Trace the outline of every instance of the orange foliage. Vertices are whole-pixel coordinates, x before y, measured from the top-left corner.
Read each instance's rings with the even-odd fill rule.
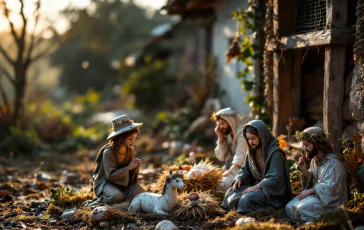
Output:
[[[279,143],[279,147],[283,149],[289,146],[288,145],[288,144],[286,140],[285,139],[285,135],[281,134],[281,135],[277,137],[279,138],[277,138]]]

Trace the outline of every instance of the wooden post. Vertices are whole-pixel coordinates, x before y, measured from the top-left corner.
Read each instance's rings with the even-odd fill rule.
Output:
[[[292,114],[294,117],[301,118],[301,90],[301,64],[302,66],[301,59],[301,50],[297,49],[299,50],[294,50],[293,67],[293,73],[292,82],[293,80],[292,87],[292,99],[293,103]]]
[[[286,127],[289,118],[292,117],[292,103],[293,105],[292,96],[292,51],[283,51],[281,52],[275,52],[273,60],[274,64],[273,71],[273,130],[273,135],[277,137],[279,135],[287,132]]]
[[[274,54],[273,61],[273,128],[272,132],[274,136],[287,132],[286,127],[289,118],[292,117],[292,67],[293,63],[292,62],[293,58],[292,51],[277,50]],[[287,34],[293,33],[294,23],[292,11],[288,11],[286,7],[294,6],[294,1],[290,1],[286,0],[282,1],[274,0],[273,17],[273,30],[276,37],[280,37],[280,33]],[[281,23],[285,27],[281,27]]]
[[[334,145],[335,152],[340,153],[340,144],[338,139],[342,137],[342,112],[344,93],[345,64],[346,60],[346,45],[339,45],[337,46],[327,46],[325,49],[325,62],[324,87],[323,110],[323,123],[325,131],[329,134],[329,139]],[[327,29],[336,28],[340,28],[345,29],[347,25],[347,14],[348,8],[347,1],[337,0],[327,0]]]

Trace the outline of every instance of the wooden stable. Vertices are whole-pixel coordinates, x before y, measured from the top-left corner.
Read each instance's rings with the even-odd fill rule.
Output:
[[[322,30],[309,32],[302,34],[295,34],[296,5],[298,1],[290,0],[273,0],[274,3],[273,8],[274,15],[273,20],[273,32],[276,39],[268,44],[268,49],[274,53],[273,60],[273,133],[276,136],[282,133],[286,133],[286,126],[287,122],[290,117],[301,117],[302,87],[302,61],[305,51],[309,49],[320,47],[324,49],[324,67],[323,102],[322,110],[323,124],[324,129],[329,133],[329,137],[335,147],[336,152],[340,150],[338,139],[342,137],[343,121],[342,115],[343,111],[344,89],[344,83],[347,55],[347,48],[354,43],[354,29],[348,27],[348,1],[336,0],[326,1],[326,27]]]
[[[218,1],[219,0],[168,0],[165,6],[162,7],[162,10],[166,10],[167,14],[170,15],[177,15],[181,16],[182,20],[193,18],[199,18],[208,17],[212,15],[213,14],[213,10]]]

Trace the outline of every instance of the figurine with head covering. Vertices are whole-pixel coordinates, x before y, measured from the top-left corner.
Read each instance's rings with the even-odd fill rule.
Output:
[[[263,121],[259,120],[252,120],[243,127],[243,137],[246,141],[248,145],[248,150],[244,165],[238,172],[233,185],[226,193],[221,207],[228,211],[235,209],[238,213],[243,214],[261,210],[270,207],[280,208],[285,206],[292,196],[290,185],[289,171],[284,151],[278,145],[278,140],[272,135]]]
[[[216,122],[215,132],[218,138],[216,143],[215,154],[218,160],[224,162],[226,170],[224,173],[223,184],[222,188],[225,189],[229,188],[236,174],[243,165],[245,160],[247,149],[246,143],[243,137],[243,133],[242,132],[244,123],[240,117],[235,111],[229,107],[220,110],[212,115],[212,120]]]

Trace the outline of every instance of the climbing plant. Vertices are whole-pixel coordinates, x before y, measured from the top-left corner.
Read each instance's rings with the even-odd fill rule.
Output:
[[[240,53],[236,54],[238,60],[244,63],[244,69],[238,73],[237,77],[241,80],[242,90],[249,93],[249,95],[246,100],[256,116],[268,123],[270,123],[264,95],[264,78],[263,71],[259,71],[255,73],[255,77],[259,79],[259,84],[248,78],[254,68],[254,60],[259,60],[259,64],[258,69],[263,70],[263,64],[262,59],[264,51],[265,36],[264,31],[266,6],[263,4],[258,4],[258,0],[248,0],[248,9],[240,9],[233,12],[233,18],[237,24],[237,33],[232,45],[231,45],[227,54],[228,60],[232,58],[228,56],[233,54],[237,46],[237,41],[240,40]]]

